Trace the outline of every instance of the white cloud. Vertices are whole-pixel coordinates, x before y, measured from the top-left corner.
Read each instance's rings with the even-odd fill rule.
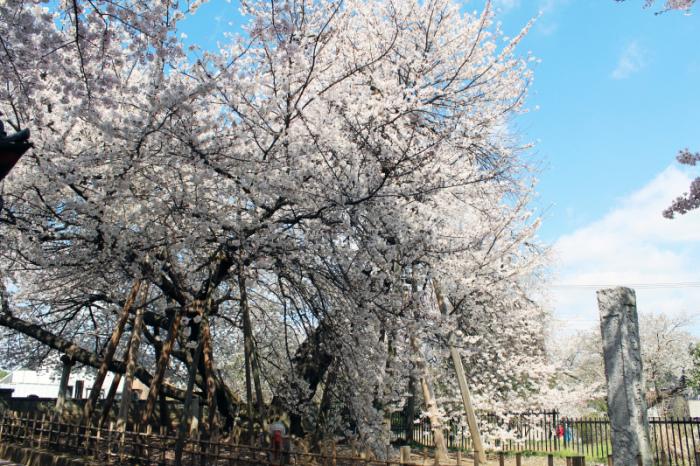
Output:
[[[617,64],[611,75],[612,78],[618,80],[625,79],[644,68],[647,64],[647,52],[635,41],[631,41],[626,45],[622,51]]]
[[[497,10],[499,10],[504,13],[508,12],[520,6],[520,0],[494,0],[493,4]]]
[[[552,12],[561,6],[567,5],[569,2],[569,0],[542,0],[539,5],[539,9],[542,15]]]
[[[674,167],[669,167],[644,187],[621,200],[602,218],[559,238],[554,247],[555,258],[558,264],[552,295],[557,328],[569,330],[589,328],[598,324],[598,312],[595,292],[598,287],[641,284],[667,284],[653,287],[636,286],[638,311],[682,315],[700,316],[700,287],[677,284],[700,283],[700,211],[695,211],[672,220],[662,218],[661,211],[690,184],[691,177]],[[691,329],[696,335],[700,335],[700,319],[696,319],[696,326]]]
[[[561,10],[569,5],[570,0],[540,0],[538,4],[539,13],[539,17],[535,27],[535,31],[544,36],[553,36],[559,29],[559,23],[557,19]]]

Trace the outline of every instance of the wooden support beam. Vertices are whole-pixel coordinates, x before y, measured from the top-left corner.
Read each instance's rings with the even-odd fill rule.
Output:
[[[205,372],[206,395],[206,399],[208,410],[207,426],[213,432],[217,424],[216,386],[214,378],[213,351],[212,344],[212,340],[209,322],[206,312],[209,309],[200,304],[199,309],[199,315],[201,319],[200,324],[200,328],[202,343],[202,348]]]
[[[99,368],[89,397],[84,406],[83,415],[85,422],[89,427],[92,423],[92,415],[108,370],[122,335],[130,314],[131,309],[139,292],[141,285],[141,281],[137,280],[133,284],[116,326],[113,331],[104,351],[104,355],[103,360]]]
[[[148,288],[143,294],[142,305],[137,309],[133,328],[129,344],[129,349],[127,359],[127,364],[124,384],[117,423],[117,430],[121,432],[125,431],[128,420],[129,408],[131,403],[134,375],[138,358],[143,324],[144,310],[144,305],[147,300]]]
[[[192,416],[192,410],[193,392],[199,360],[203,351],[203,344],[200,333],[200,339],[190,362],[187,387],[183,410],[179,425],[178,434],[175,447],[175,462],[176,466],[181,466],[182,462],[182,457],[185,439],[189,422]]]
[[[156,400],[163,380],[165,371],[181,325],[181,308],[176,313],[170,326],[168,339],[163,346],[149,390],[146,405],[142,418],[142,424],[146,425],[150,423],[154,409]]]
[[[432,390],[431,376],[423,358],[417,340],[416,336],[411,336],[410,340],[413,352],[418,356],[418,360],[417,364],[420,374],[420,381],[424,399],[431,425],[435,447],[435,453],[437,461],[445,461],[447,458],[447,449],[438,410],[437,403],[433,395]]]
[[[72,356],[65,354],[61,356],[62,368],[61,378],[60,381],[58,395],[55,407],[56,411],[60,414],[64,408],[66,400],[67,390],[71,370],[75,362]]]
[[[475,454],[481,463],[486,463],[486,458],[485,451],[479,430],[476,415],[471,401],[471,397],[461,357],[458,351],[454,345],[454,334],[449,335],[449,348],[451,357],[455,370],[459,386],[468,425],[473,444]],[[433,287],[438,305],[442,314],[447,315],[449,314],[448,304],[444,298],[439,283],[434,278]]]
[[[96,368],[100,367],[102,360],[93,352],[80,347],[75,343],[60,336],[54,334],[42,328],[38,325],[19,318],[12,315],[0,312],[0,325],[14,330],[32,338],[53,349],[68,354],[77,362]],[[163,391],[167,396],[181,400],[185,398],[185,391],[168,384],[162,384]],[[151,384],[153,376],[141,366],[137,366],[135,374],[137,378],[147,385]],[[115,359],[109,364],[109,371],[117,373],[124,373],[126,369],[125,362]]]
[[[114,402],[119,385],[122,379],[122,374],[116,372],[115,374],[106,397],[98,425],[98,429],[102,429],[105,426],[110,414],[111,408]]]

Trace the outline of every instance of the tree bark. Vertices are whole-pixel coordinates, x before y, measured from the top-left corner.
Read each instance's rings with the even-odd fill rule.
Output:
[[[409,395],[404,410],[404,418],[407,422],[406,429],[406,439],[408,443],[412,443],[414,439],[413,436],[413,422],[415,418],[416,404],[417,393],[416,393],[418,382],[413,372],[409,376],[408,391]]]
[[[248,442],[252,444],[254,436],[254,425],[253,402],[251,374],[252,334],[251,335],[249,310],[247,297],[246,280],[241,266],[239,266],[238,273],[238,281],[240,297],[240,308],[243,322],[244,344],[245,386],[246,384],[246,406],[248,421]]]
[[[292,386],[298,394],[297,400],[287,403],[276,397],[272,400],[272,405],[289,413],[290,425],[290,434],[301,437],[305,434],[302,424],[302,417],[294,410],[299,406],[305,405],[314,397],[318,387],[334,359],[324,343],[327,337],[327,330],[323,320],[297,349],[291,361],[294,373],[290,380],[304,380],[308,388],[308,394],[304,395],[307,391],[302,387]]]

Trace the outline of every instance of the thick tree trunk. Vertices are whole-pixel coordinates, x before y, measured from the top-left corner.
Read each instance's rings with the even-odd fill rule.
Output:
[[[404,418],[406,421],[406,440],[409,444],[414,441],[413,434],[414,433],[413,422],[416,416],[416,407],[417,389],[418,381],[413,372],[409,376],[408,391],[409,395],[404,408]]]
[[[326,431],[327,431],[328,419],[332,406],[333,396],[333,386],[335,385],[337,378],[337,368],[335,365],[327,371],[323,388],[323,394],[319,408],[319,412],[312,441],[312,446],[317,446],[324,438]]]
[[[252,444],[254,436],[254,425],[253,402],[251,372],[252,344],[252,334],[249,310],[247,296],[246,281],[241,267],[239,265],[238,276],[238,281],[240,297],[240,307],[242,318],[244,338],[244,355],[245,375],[246,397],[246,406],[248,421],[248,442]]]
[[[141,282],[137,280],[133,285],[124,306],[120,317],[105,348],[103,361],[99,368],[88,399],[84,406],[83,417],[87,425],[92,425],[92,415],[96,403],[99,397],[109,366],[112,360],[122,335],[130,314],[131,309],[139,292],[141,286]]]
[[[318,326],[297,349],[291,361],[294,373],[289,380],[302,380],[306,383],[306,387],[301,387],[294,385],[290,388],[299,396],[295,400],[287,402],[282,401],[278,396],[272,400],[272,405],[289,413],[290,425],[290,434],[301,437],[305,434],[302,424],[302,417],[296,411],[297,407],[306,405],[315,395],[318,387],[332,363],[333,357],[324,343],[327,338],[327,330],[323,322]]]

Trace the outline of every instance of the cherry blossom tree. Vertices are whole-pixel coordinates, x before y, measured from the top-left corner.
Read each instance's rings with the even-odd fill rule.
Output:
[[[666,0],[663,4],[663,9],[657,12],[657,14],[673,10],[678,10],[688,12],[690,11],[695,3],[695,0]],[[652,6],[657,2],[654,0],[645,0],[644,7],[647,8]],[[624,0],[615,0],[618,1],[626,1]]]
[[[700,177],[696,177],[691,183],[688,191],[674,200],[671,205],[663,213],[664,217],[671,219],[677,214],[685,214],[692,210],[697,209],[700,205]],[[694,166],[700,161],[700,152],[692,153],[687,149],[683,149],[677,157],[678,162],[685,165]]]
[[[645,382],[647,390],[647,399],[650,406],[660,403],[684,388],[682,377],[686,371],[690,372],[694,366],[691,352],[698,340],[687,330],[693,319],[683,315],[671,317],[661,314],[643,314],[639,315],[641,349]],[[564,392],[575,393],[581,402],[573,414],[584,414],[588,411],[598,408],[596,401],[605,398],[605,375],[603,366],[601,337],[599,329],[591,329],[559,340],[551,350],[562,374],[558,382],[567,388]]]
[[[177,21],[197,9],[194,3],[183,8],[169,2],[70,2],[48,9],[24,1],[0,5],[0,32],[10,68],[3,68],[0,108],[18,126],[32,126],[35,149],[4,181],[1,258],[6,279],[0,324],[11,330],[6,349],[18,356],[34,345],[19,332],[62,352],[72,351],[82,363],[97,367],[131,288],[142,283],[146,346],[138,356],[137,375],[147,383],[167,378],[167,394],[182,398],[185,381],[192,378],[214,414],[218,410],[226,426],[245,418],[251,431],[273,410],[287,411],[294,433],[341,432],[383,452],[387,433],[383,422],[389,410],[401,408],[419,359],[440,371],[448,338],[455,334],[483,409],[503,408],[520,395],[532,395],[544,371],[540,322],[545,316],[529,295],[544,258],[534,238],[537,222],[526,209],[533,183],[521,149],[507,130],[508,119],[521,110],[530,77],[526,62],[513,51],[525,32],[504,43],[492,26],[492,13],[464,14],[451,1],[405,2],[317,0],[302,3],[243,1],[247,32],[216,51],[200,51],[198,60],[189,59],[177,38]],[[429,283],[441,281],[453,311],[437,312]],[[111,369],[123,372],[127,342],[121,342]],[[441,398],[455,399],[454,384],[434,387]],[[128,324],[135,329],[135,307]],[[215,368],[226,368],[231,381]]]

